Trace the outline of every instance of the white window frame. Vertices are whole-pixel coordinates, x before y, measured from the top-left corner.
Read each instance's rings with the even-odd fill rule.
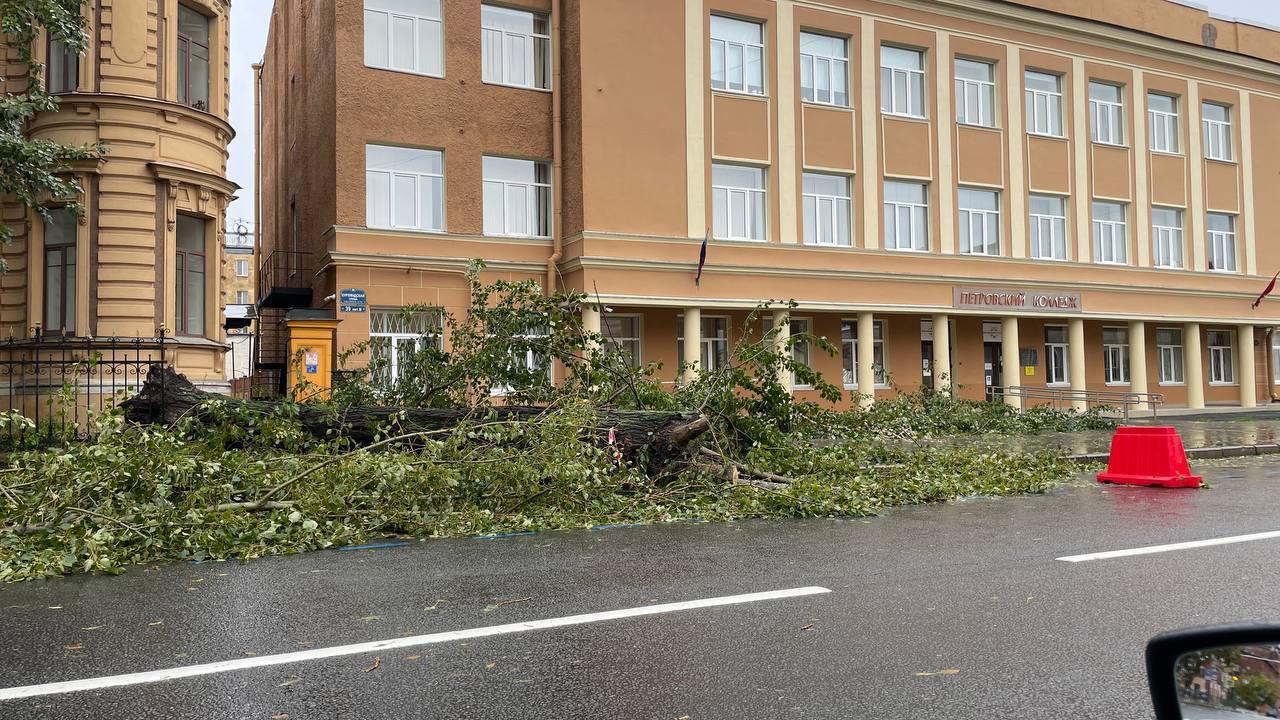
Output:
[[[249,297],[249,291],[241,289],[236,291],[235,304],[245,305],[250,304]]]
[[[1120,95],[1120,101],[1113,101],[1094,98],[1090,92],[1089,97],[1091,140],[1095,143],[1112,146],[1124,146],[1125,139],[1124,128],[1124,116],[1123,87],[1109,83],[1090,80],[1088,84],[1091,91],[1093,86],[1113,87]],[[1105,134],[1103,120],[1105,120]]]
[[[1025,87],[1026,106],[1031,110],[1026,113],[1027,131],[1030,135],[1058,138],[1065,138],[1063,118],[1063,97],[1062,88],[1063,76],[1050,72],[1028,69],[1024,69],[1024,86],[1026,86],[1026,74],[1031,73],[1054,77],[1059,90],[1053,92]],[[1039,113],[1042,100],[1044,108],[1044,117]]]
[[[235,273],[237,277],[249,277],[250,270],[249,269],[249,260],[245,259],[235,259]]]
[[[1230,274],[1238,274],[1237,245],[1237,224],[1235,215],[1223,213],[1207,213],[1206,222],[1206,231],[1207,263],[1211,272]],[[1230,230],[1226,231],[1208,229],[1209,225],[1208,218],[1216,215],[1227,218],[1230,224]]]
[[[852,207],[853,209],[851,187],[853,179],[848,176],[805,171],[803,175],[819,175],[840,178],[846,191],[843,195],[833,195],[804,191],[802,195],[802,217],[807,215],[808,206],[812,202],[818,227],[812,228],[812,238],[810,238],[811,228],[806,225],[803,234],[806,245],[829,247],[850,247],[852,243],[853,226]],[[841,227],[839,221],[841,214],[846,214],[848,237],[841,237]],[[831,242],[821,242],[822,234],[819,230],[824,224],[830,232]]]
[[[929,252],[929,184],[912,181],[901,181],[886,177],[885,182],[899,182],[921,186],[924,190],[925,203],[890,201],[886,199],[883,204],[886,215],[892,209],[892,224],[886,222],[883,232],[886,250],[906,252]],[[908,214],[906,246],[902,241],[901,226],[901,213],[905,210]],[[917,210],[923,211],[918,216]]]
[[[768,242],[768,204],[767,191],[769,180],[767,169],[748,165],[737,166],[759,171],[762,182],[760,189],[723,185],[712,183],[713,210],[715,203],[715,197],[718,192],[725,193],[725,206],[727,226],[722,234],[715,234],[713,211],[713,237],[718,240],[724,240],[754,242]],[[732,235],[733,220],[730,216],[734,205],[733,197],[742,197],[744,215],[741,220],[745,235],[740,236]],[[753,215],[757,206],[761,208],[762,215],[758,224],[763,236],[757,238],[749,236],[753,225]],[[733,163],[722,163],[727,166]]]
[[[1148,105],[1149,127],[1148,138],[1151,151],[1160,153],[1173,154],[1180,154],[1180,148],[1179,125],[1180,125],[1179,98],[1175,96],[1152,92],[1148,94]],[[1174,112],[1169,112],[1156,109],[1150,106],[1150,99],[1153,95],[1169,98],[1173,102]],[[1156,131],[1162,129],[1166,142],[1162,144],[1157,143],[1157,139],[1162,134]]]
[[[604,345],[613,347],[616,352],[623,352],[626,347],[633,347],[634,351],[630,353],[631,357],[631,367],[636,368],[643,367],[643,327],[644,315],[637,313],[609,313],[602,318],[601,327]],[[607,330],[605,323],[610,318],[634,320],[634,336],[611,336]]]
[[[1127,246],[1127,228],[1128,210],[1125,204],[1108,201],[1094,201],[1094,205],[1098,203],[1119,206],[1122,210],[1124,219],[1119,221],[1103,220],[1096,217],[1091,217],[1094,257],[1094,263],[1101,264],[1128,265]],[[1109,248],[1111,259],[1107,258]]]
[[[983,188],[960,187],[960,191],[969,190],[994,194],[997,208],[993,210],[959,207],[959,221],[962,228],[968,228],[969,249],[963,247],[964,237],[957,233],[960,244],[959,252],[964,255],[997,256],[1001,255],[1001,197],[999,191]],[[996,245],[994,252],[989,252],[986,246],[986,231],[993,225],[995,229]],[[974,250],[975,230],[978,230],[978,249]],[[957,194],[957,204],[959,205],[962,194]]]
[[[1131,384],[1129,362],[1130,345],[1127,327],[1103,327],[1103,353],[1104,381],[1107,386],[1127,386]],[[1110,343],[1106,341],[1106,335],[1108,331],[1123,333],[1124,343]]]
[[[551,40],[550,34],[517,32],[484,24],[482,19],[481,27],[482,83],[549,92],[552,88],[552,73]],[[519,83],[510,78],[512,67],[507,56],[510,38],[521,38],[523,42],[536,50],[540,39],[544,49],[545,85],[540,84],[536,71],[536,63],[532,61],[532,52],[525,76]],[[484,37],[486,33],[496,33],[501,34],[499,68],[502,74],[500,79],[492,77],[494,69],[486,60]],[[545,14],[527,10],[505,7],[484,2],[482,6],[482,17],[484,8],[501,13],[545,17]]]
[[[386,338],[389,342],[389,355],[387,368],[388,376],[386,380],[394,379],[398,382],[400,375],[400,343],[412,341],[414,345],[413,353],[420,352],[424,347],[424,341],[433,341],[439,351],[443,348],[443,316],[441,310],[427,310],[412,314],[426,316],[432,313],[436,314],[440,323],[436,332],[411,332],[407,330],[374,330],[374,315],[392,314],[398,322],[403,311],[399,308],[371,308],[370,313],[370,360],[375,359],[374,338]]]
[[[701,315],[700,320],[700,334],[699,371],[713,371],[720,368],[720,357],[727,363],[731,361],[729,354],[730,348],[729,340],[730,336],[730,317],[721,315]],[[678,315],[676,320],[677,338],[677,352],[679,362],[683,362],[683,345],[684,341],[683,320],[684,315]],[[718,321],[723,323],[724,336],[720,337],[705,332],[709,324],[714,330]],[[722,346],[718,353],[717,346]]]
[[[765,36],[763,23],[757,21],[723,15],[726,19],[753,24],[760,27],[761,43],[745,42],[716,38],[713,33],[710,42],[710,52],[713,57],[718,47],[724,56],[724,75],[723,87],[717,87],[713,69],[714,63],[709,64],[708,70],[711,75],[710,85],[714,91],[741,94],[753,96],[766,96],[768,92],[766,81],[766,74],[767,57],[763,40]],[[730,78],[728,66],[730,51],[735,48],[742,54],[742,72],[740,81],[736,88]],[[759,54],[760,78],[749,78],[747,69],[750,64],[750,54],[753,49]],[[758,91],[752,89],[752,79],[758,80]]]
[[[1156,328],[1158,371],[1158,384],[1162,386],[1181,386],[1185,384],[1184,354],[1184,330],[1180,328]],[[1160,343],[1160,332],[1167,332],[1176,333],[1177,344]]]
[[[1231,106],[1206,101],[1202,103],[1202,120],[1204,155],[1205,159],[1227,162],[1233,162],[1234,154]],[[1222,108],[1227,119],[1223,121],[1208,118],[1203,111],[1206,106],[1212,106]]]
[[[1229,329],[1209,329],[1206,333],[1206,345],[1208,349],[1209,361],[1209,385],[1214,386],[1227,386],[1236,384],[1235,373],[1235,358],[1234,347],[1236,343],[1236,336],[1234,331]],[[1214,344],[1212,340],[1216,334],[1225,334],[1229,337],[1228,344]]]
[[[801,102],[836,107],[851,107],[851,83],[848,53],[849,42],[847,38],[805,30],[801,32],[801,36],[806,34],[827,37],[841,42],[844,47],[844,55],[839,57],[817,53],[800,52],[801,92]],[[837,75],[835,71],[839,66],[844,68],[844,90],[845,102],[837,102],[835,92]],[[811,98],[804,98],[805,88],[803,82],[806,66],[812,79]],[[821,72],[826,78],[826,86],[827,100],[819,98],[818,81]]]
[[[995,72],[995,64],[989,61],[966,58],[956,58],[955,62],[967,62],[984,65],[988,68],[992,81],[983,81],[959,77],[957,72],[955,79],[956,109],[956,122],[963,125],[990,128],[995,128],[996,95]],[[984,96],[988,97],[991,116],[987,116],[982,100]],[[977,107],[970,107],[969,99],[970,91],[975,93]]]
[[[1067,325],[1045,324],[1045,349],[1046,387],[1064,387],[1070,385],[1069,336]],[[1068,340],[1061,342],[1049,342],[1047,332],[1051,329],[1061,329]],[[1055,371],[1061,371],[1061,380],[1054,380]]]
[[[489,392],[491,397],[498,397],[510,394],[512,389],[509,385],[490,385]],[[524,351],[526,367],[538,369],[536,362],[538,358],[537,352],[532,348],[528,348]],[[525,332],[512,335],[513,339],[533,339],[550,337],[546,332],[534,333]],[[547,357],[545,371],[548,382],[554,382],[554,359]],[[518,355],[518,351],[509,356],[513,361]]]
[[[1061,203],[1062,215],[1050,215],[1029,211],[1029,235],[1032,258],[1041,260],[1068,261],[1068,250],[1066,240],[1066,226],[1067,220],[1066,197],[1052,195],[1040,195],[1040,197],[1056,199]],[[1047,255],[1043,254],[1046,229],[1048,233],[1048,246],[1051,252]],[[1059,246],[1062,251],[1061,257],[1055,252]],[[1028,202],[1029,209],[1032,204]]]
[[[512,237],[530,237],[541,238],[550,237],[552,232],[552,209],[554,205],[553,187],[550,182],[543,183],[534,181],[527,182],[482,178],[482,185],[491,185],[500,186],[502,191],[502,205],[503,231],[498,233],[484,232],[489,236]],[[513,188],[524,188],[526,201],[526,217],[530,219],[530,225],[536,229],[540,224],[548,229],[545,234],[511,232],[511,217],[508,211],[508,189]],[[538,208],[539,189],[546,189],[546,208]],[[526,160],[521,158],[513,158],[534,163],[535,167],[534,177],[538,176],[536,165],[547,166],[547,162]],[[550,167],[545,176],[550,177]],[[535,218],[541,218],[541,222],[535,222]]]
[[[387,202],[388,214],[388,221],[386,225],[379,225],[372,223],[366,212],[366,226],[372,228],[400,229],[436,233],[445,233],[446,222],[445,215],[447,204],[444,183],[444,156],[442,151],[431,148],[412,148],[397,146],[380,145],[376,143],[368,143],[365,147],[374,146],[436,153],[440,158],[441,173],[419,172],[366,167],[366,207],[368,207],[368,198],[372,185],[369,181],[370,176],[385,176],[387,180],[388,194]],[[397,178],[413,180],[414,186],[414,209],[415,225],[396,225],[396,182]],[[425,226],[420,223],[422,182],[438,181],[440,185],[441,206],[436,214],[439,221],[438,227]]]
[[[926,76],[923,68],[927,67],[925,52],[919,49],[888,44],[883,46],[918,54],[921,60],[921,69],[905,68],[885,65],[882,51],[880,60],[881,92],[881,111],[884,115],[922,119],[926,118],[925,109]],[[897,110],[900,104],[904,108],[902,111]],[[886,107],[886,90],[888,94]]]
[[[858,390],[858,375],[857,370],[858,354],[857,349],[859,340],[857,330],[857,318],[842,318],[841,324],[842,371],[844,388],[850,390]],[[875,319],[873,323],[873,368],[875,389],[888,389],[888,367],[887,346],[885,340],[887,333],[887,325],[885,320]],[[852,338],[845,337],[844,329],[846,325],[852,328]],[[847,357],[849,365],[844,364]]]
[[[1153,266],[1162,269],[1183,269],[1185,253],[1184,236],[1184,215],[1183,210],[1176,208],[1154,208],[1160,210],[1175,212],[1178,219],[1178,226],[1169,226],[1157,224],[1153,217],[1152,233],[1153,253]],[[1168,258],[1176,253],[1177,263],[1170,262]]]
[[[443,0],[440,6],[441,16],[436,17],[386,9],[379,7],[377,0],[365,0],[364,5],[365,28],[363,41],[367,46],[370,27],[367,17],[371,14],[381,14],[387,17],[387,32],[386,45],[388,63],[384,65],[370,63],[367,49],[365,53],[364,60],[367,67],[390,71],[440,78],[445,77],[445,63],[443,17]],[[395,55],[394,42],[395,33],[393,27],[395,18],[412,20],[414,28],[413,51],[413,69],[392,66],[392,62]],[[424,23],[434,30],[440,61],[440,72],[422,71],[421,38]]]

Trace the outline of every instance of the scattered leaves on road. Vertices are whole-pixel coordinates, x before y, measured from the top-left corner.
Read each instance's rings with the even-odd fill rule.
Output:
[[[104,626],[98,625],[86,627],[79,628],[83,631],[92,631],[97,630],[102,628]]]
[[[276,713],[271,716],[271,720],[289,720],[289,715],[285,713]]]
[[[381,616],[373,615],[370,615],[359,618],[363,622],[369,623],[381,620],[382,618]]]
[[[532,596],[514,599],[499,601],[484,608],[484,612],[491,612],[504,606],[512,604],[525,602],[531,600]]]
[[[412,656],[407,656],[403,659],[411,661],[416,661],[420,660],[422,656],[420,655],[410,655]]]
[[[433,605],[423,608],[424,611],[433,611],[437,609],[444,601],[438,599]]]
[[[276,687],[283,688],[302,682],[302,678],[298,677],[290,677],[283,681]]]
[[[955,668],[947,668],[934,672],[919,672],[914,674],[918,677],[938,676],[959,674],[960,670]]]
[[[814,625],[813,623],[811,623],[804,625],[801,629],[801,630],[806,631],[813,629]]]
[[[147,624],[149,625],[147,626],[153,627],[160,626],[164,624],[163,620],[158,620]]]
[[[83,649],[82,643],[73,643],[64,645],[63,648],[67,650],[76,651]]]
[[[367,673],[377,669],[380,667],[380,656],[375,657],[372,665],[364,670],[363,672]]]

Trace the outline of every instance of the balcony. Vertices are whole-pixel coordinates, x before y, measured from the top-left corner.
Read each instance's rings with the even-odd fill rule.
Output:
[[[258,317],[257,306],[250,304],[227,304],[224,308],[224,328],[231,330],[238,330],[250,327],[252,323]]]
[[[287,309],[310,306],[313,296],[313,290],[310,284],[312,271],[311,264],[311,253],[295,251],[283,251],[277,250],[268,255],[261,268],[258,280],[258,308],[270,308]]]

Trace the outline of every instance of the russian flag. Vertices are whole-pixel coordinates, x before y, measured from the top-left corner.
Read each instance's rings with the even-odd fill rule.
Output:
[[[700,280],[702,275],[706,260],[707,249],[708,245],[709,233],[705,234],[700,247],[699,258],[695,279],[695,286],[700,286]]]

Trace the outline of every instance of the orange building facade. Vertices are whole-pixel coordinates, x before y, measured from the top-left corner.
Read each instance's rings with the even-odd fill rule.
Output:
[[[797,355],[864,401],[931,384],[977,399],[1007,387],[1158,393],[1172,406],[1255,405],[1277,397],[1280,302],[1251,303],[1280,266],[1280,136],[1280,34],[1165,0],[1010,2],[991,0],[515,0],[498,5],[462,0],[277,0],[262,70],[262,309],[264,333],[293,305],[330,311],[338,321],[338,348],[370,340],[372,352],[393,355],[423,333],[395,312],[408,304],[466,313],[465,269],[471,258],[484,258],[488,278],[535,279],[545,287],[599,294],[608,312],[586,311],[587,327],[604,330],[639,363],[661,362],[665,380],[725,360],[751,310],[764,300],[795,300],[790,328],[824,336],[843,349],[837,357],[800,347]],[[700,284],[693,282],[704,238],[708,247]],[[278,365],[264,339],[264,368]]]

